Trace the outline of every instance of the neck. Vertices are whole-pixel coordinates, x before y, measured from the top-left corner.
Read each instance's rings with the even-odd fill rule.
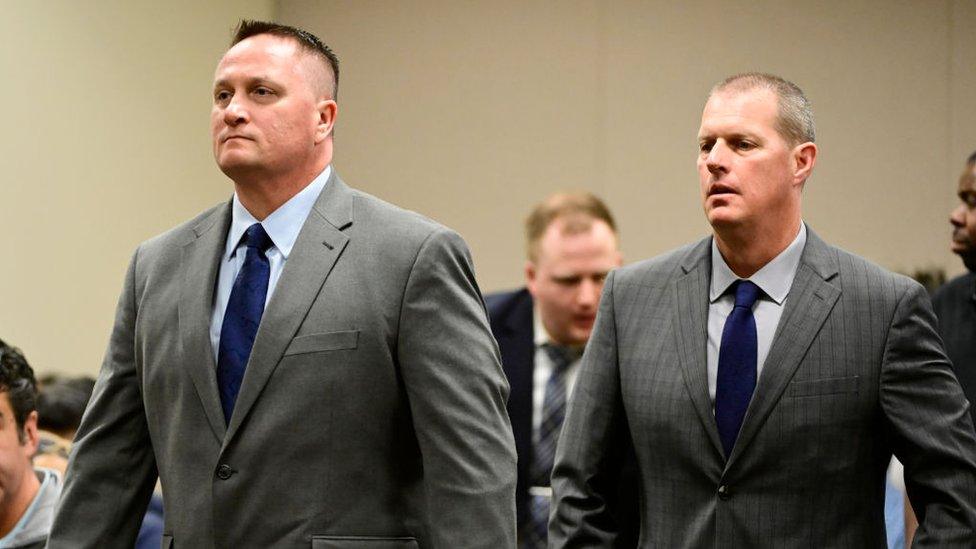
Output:
[[[324,156],[311,165],[301,167],[286,173],[270,174],[266,172],[252,172],[241,174],[234,174],[235,190],[242,205],[259,221],[263,220],[306,187],[328,166],[331,159]]]
[[[753,231],[721,229],[716,227],[714,233],[716,244],[723,258],[731,270],[740,278],[749,278],[788,247],[796,237],[800,229],[801,219],[797,218],[787,226],[785,230],[773,230]]]
[[[13,488],[12,493],[5,490],[0,505],[0,537],[5,536],[11,532],[39,492],[40,482],[32,467],[25,475],[19,486]]]

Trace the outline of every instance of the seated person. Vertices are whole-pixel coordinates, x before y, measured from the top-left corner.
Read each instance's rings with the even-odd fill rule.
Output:
[[[34,468],[31,459],[38,446],[38,414],[36,410],[37,391],[34,373],[21,352],[0,340],[0,487],[0,548],[43,548],[47,540],[61,488],[61,476],[53,470]]]

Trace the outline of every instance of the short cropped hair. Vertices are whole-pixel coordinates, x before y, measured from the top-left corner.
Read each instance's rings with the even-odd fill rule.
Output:
[[[771,74],[755,72],[732,75],[713,87],[709,97],[718,92],[728,91],[739,92],[765,88],[778,96],[778,113],[776,128],[779,134],[792,146],[807,142],[815,142],[815,125],[811,103],[800,88],[795,83]]]
[[[967,161],[967,165],[976,165],[976,151],[975,151],[968,157]]]
[[[36,410],[36,402],[37,396],[36,381],[33,370],[29,365],[20,350],[7,344],[0,339],[0,392],[5,392],[12,408],[18,432],[18,438],[22,444],[26,441],[24,426],[29,415]]]
[[[243,19],[237,26],[234,37],[231,42],[231,47],[246,39],[257,35],[266,34],[294,40],[300,47],[305,52],[319,57],[329,68],[332,79],[332,98],[336,100],[338,92],[339,68],[339,60],[335,53],[316,36],[310,32],[294,27],[277,23]]]
[[[571,191],[551,195],[533,209],[525,221],[526,249],[529,261],[536,261],[539,254],[539,243],[543,235],[552,222],[558,219],[563,219],[566,223],[563,231],[567,234],[576,234],[589,230],[594,220],[605,222],[616,236],[617,228],[614,219],[604,202],[591,193],[584,191]]]

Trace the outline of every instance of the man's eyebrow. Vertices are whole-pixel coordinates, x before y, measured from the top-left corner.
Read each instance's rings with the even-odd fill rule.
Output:
[[[245,84],[249,85],[262,84],[274,85],[276,82],[271,78],[267,76],[258,76],[254,77],[247,77],[245,80]],[[232,79],[226,78],[221,78],[214,81],[214,88],[225,86],[229,86],[229,84]]]

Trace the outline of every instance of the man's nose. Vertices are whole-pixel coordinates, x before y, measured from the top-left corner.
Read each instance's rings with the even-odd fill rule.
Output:
[[[235,98],[230,101],[224,110],[224,120],[227,125],[234,126],[249,121],[249,114],[240,101]]]
[[[589,308],[595,308],[598,304],[602,288],[601,284],[589,278],[585,278],[581,281],[577,297],[577,304],[582,307]]]
[[[728,148],[720,141],[716,141],[708,153],[705,160],[706,166],[709,171],[714,174],[722,171],[726,171]]]
[[[961,227],[965,226],[965,216],[966,204],[959,204],[951,213],[949,219],[950,223],[955,227]]]

